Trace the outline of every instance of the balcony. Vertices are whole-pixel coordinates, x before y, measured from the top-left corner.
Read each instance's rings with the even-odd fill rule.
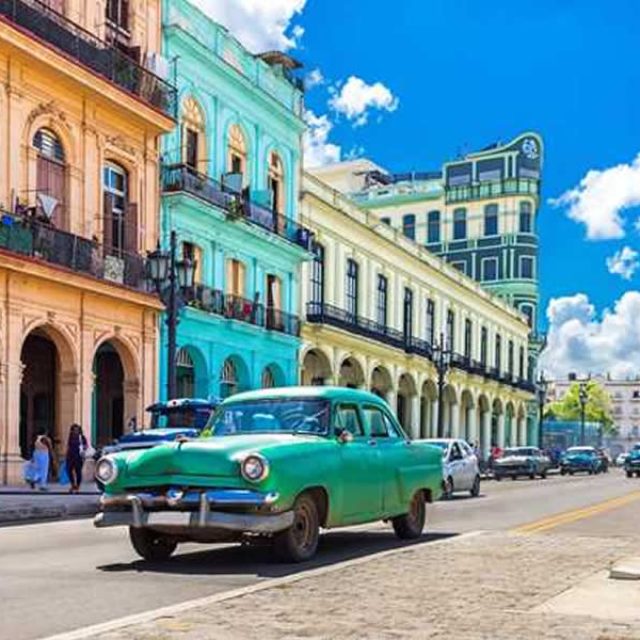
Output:
[[[62,53],[101,77],[109,81],[172,118],[176,117],[177,93],[174,87],[142,66],[118,48],[103,41],[38,0],[0,0],[0,18],[30,33],[36,38],[57,49]]]
[[[445,192],[447,204],[490,198],[498,196],[519,195],[526,195],[539,196],[539,181],[535,179],[523,178],[512,178],[502,180],[447,187]]]
[[[127,253],[113,248],[106,247],[92,240],[66,232],[27,216],[20,216],[5,212],[0,212],[0,249],[101,280],[108,282],[126,286],[139,291],[147,291],[144,275],[144,258],[138,254]]]
[[[184,192],[201,199],[225,211],[231,220],[243,220],[254,226],[259,227],[300,247],[306,251],[310,251],[314,234],[307,228],[288,218],[252,201],[244,195],[225,188],[222,183],[183,164],[174,164],[163,167],[163,193],[170,193]]]
[[[188,306],[195,309],[199,309],[208,313],[228,319],[235,320],[287,335],[300,336],[300,324],[299,317],[272,307],[266,307],[258,302],[238,296],[223,293],[222,291],[198,284],[188,296]]]

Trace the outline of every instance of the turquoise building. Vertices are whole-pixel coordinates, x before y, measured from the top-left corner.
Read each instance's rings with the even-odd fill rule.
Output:
[[[299,63],[279,52],[251,54],[226,30],[186,0],[164,0],[163,55],[179,90],[178,127],[163,140],[161,236],[166,249],[172,229],[178,235],[178,256],[196,261],[195,287],[184,292],[178,332],[178,396],[224,397],[241,390],[298,383],[299,319],[297,315],[300,264],[310,257],[311,233],[297,222],[302,136],[304,130],[302,82],[293,74]],[[161,395],[166,398],[167,332],[163,322],[161,356]]]

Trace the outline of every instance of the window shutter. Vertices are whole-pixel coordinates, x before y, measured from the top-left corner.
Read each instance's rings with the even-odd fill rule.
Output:
[[[124,238],[124,250],[128,253],[137,254],[139,249],[138,234],[138,205],[134,203],[129,203],[126,208]]]
[[[104,191],[103,196],[103,244],[109,252],[113,247],[113,194]]]

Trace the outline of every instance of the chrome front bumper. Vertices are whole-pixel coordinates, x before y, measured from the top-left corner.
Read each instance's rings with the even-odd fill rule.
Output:
[[[144,493],[134,493],[111,496],[103,495],[101,499],[102,511],[95,516],[94,525],[100,528],[116,526],[147,527],[178,527],[182,529],[211,528],[228,531],[265,534],[279,532],[293,525],[294,515],[291,511],[271,514],[237,513],[215,510],[215,506],[234,507],[264,507],[273,504],[279,498],[277,493],[262,493],[248,490],[218,489],[205,491],[192,491],[168,490],[166,494]]]

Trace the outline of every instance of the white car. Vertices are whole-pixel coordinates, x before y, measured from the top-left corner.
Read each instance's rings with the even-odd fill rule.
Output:
[[[626,452],[621,452],[616,459],[616,463],[615,463],[617,467],[623,467],[627,458],[629,454]]]
[[[463,439],[424,439],[420,441],[441,448],[443,453],[443,498],[449,498],[456,492],[469,491],[472,497],[477,497],[480,492],[480,474],[478,460],[471,447]]]

